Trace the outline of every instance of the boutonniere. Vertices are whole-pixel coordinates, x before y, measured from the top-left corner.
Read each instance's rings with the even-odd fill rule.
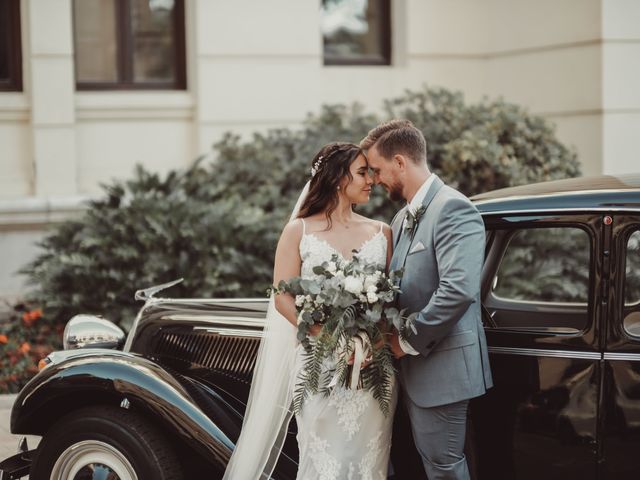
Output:
[[[405,216],[405,228],[410,234],[413,237],[416,229],[421,218],[424,214],[426,210],[426,206],[422,205],[413,213],[408,207]]]

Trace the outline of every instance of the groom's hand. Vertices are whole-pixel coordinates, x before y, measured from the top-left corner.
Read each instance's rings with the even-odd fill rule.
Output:
[[[406,354],[402,349],[399,342],[398,332],[394,330],[390,335],[390,339],[389,340],[391,349],[394,356],[398,359],[406,355]]]

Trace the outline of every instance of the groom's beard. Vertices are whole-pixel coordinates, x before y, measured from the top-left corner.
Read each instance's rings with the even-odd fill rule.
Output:
[[[394,184],[388,186],[387,190],[388,196],[392,201],[400,201],[404,199],[402,192],[402,186],[398,183],[392,183]]]

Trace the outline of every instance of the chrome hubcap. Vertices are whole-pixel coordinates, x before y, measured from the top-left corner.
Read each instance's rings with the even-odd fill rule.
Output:
[[[138,478],[131,464],[121,452],[109,444],[95,440],[86,440],[74,444],[69,447],[60,455],[51,472],[50,480],[137,480]]]

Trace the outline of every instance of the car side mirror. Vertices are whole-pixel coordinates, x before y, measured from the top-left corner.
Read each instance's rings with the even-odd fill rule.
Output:
[[[118,349],[124,344],[125,334],[120,328],[110,321],[93,315],[80,314],[73,317],[66,325],[63,336],[63,347],[65,350],[86,348],[95,348]]]

